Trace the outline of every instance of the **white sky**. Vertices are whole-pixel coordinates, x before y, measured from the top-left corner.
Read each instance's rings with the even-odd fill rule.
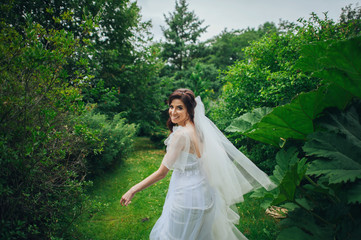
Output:
[[[311,13],[315,12],[318,16],[323,17],[323,12],[328,12],[328,17],[337,22],[342,8],[349,4],[353,4],[353,9],[357,3],[360,7],[360,0],[187,0],[189,10],[194,12],[199,18],[205,20],[203,26],[209,25],[207,32],[202,35],[200,39],[202,41],[206,40],[220,33],[226,28],[229,30],[236,29],[246,29],[247,27],[256,28],[260,25],[268,21],[278,24],[280,19],[294,22],[299,18],[303,18],[308,19]],[[160,26],[166,26],[163,14],[170,15],[167,13],[175,11],[175,0],[133,0],[138,2],[138,6],[141,7],[141,14],[144,20],[152,20],[154,39],[156,41],[163,39],[163,35]]]

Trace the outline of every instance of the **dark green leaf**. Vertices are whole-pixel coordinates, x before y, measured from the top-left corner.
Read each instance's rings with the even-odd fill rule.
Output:
[[[332,226],[321,226],[314,216],[307,211],[305,211],[301,208],[298,208],[288,214],[288,218],[285,219],[280,223],[283,229],[277,239],[286,239],[290,240],[297,239],[327,240],[331,240],[333,232]]]
[[[294,164],[298,162],[298,160],[297,156],[298,152],[296,148],[291,148],[286,151],[284,150],[279,151],[276,156],[276,160],[277,164],[273,173],[273,175],[277,180],[278,183],[281,182],[289,168],[289,166]]]
[[[282,232],[278,235],[277,240],[313,240],[317,240],[311,236],[312,235],[307,234],[299,228],[297,227],[289,227],[291,228],[287,228],[281,231]]]
[[[257,123],[266,115],[270,113],[273,109],[268,107],[261,107],[263,108],[258,108],[235,119],[233,121],[230,126],[225,129],[226,131],[231,132],[239,132],[244,133],[251,129],[253,125]]]
[[[279,185],[278,189],[279,189],[278,195],[276,195],[272,203],[273,205],[277,205],[286,201],[293,201],[295,197],[296,188],[300,183],[303,178],[306,171],[306,159],[299,160],[297,156],[298,152],[296,148],[291,148],[287,150],[282,150],[277,153],[276,158],[277,164],[273,173],[273,178],[275,183]]]
[[[276,199],[274,200],[272,204],[277,205],[282,202],[287,200],[290,201],[294,201],[296,189],[299,185],[304,176],[305,172],[305,162],[302,158],[302,160],[296,163],[292,164],[286,172],[280,184],[279,185],[280,193]],[[297,170],[299,169],[303,169],[301,171]]]
[[[302,51],[302,55],[303,55],[296,66],[306,71],[314,72],[314,75],[323,79],[329,82],[333,82],[343,89],[352,93],[352,94],[361,98],[361,60],[360,56],[361,50],[361,37],[356,37],[348,40],[335,42],[331,41],[318,43],[317,45],[309,45],[304,47]]]
[[[259,141],[277,146],[279,145],[280,139],[286,140],[290,138],[297,139],[306,139],[306,136],[314,131],[313,124],[313,120],[319,116],[325,108],[332,107],[337,107],[342,110],[353,96],[361,97],[361,58],[359,57],[361,52],[361,37],[360,37],[334,43],[324,42],[317,45],[306,46],[303,51],[303,56],[300,60],[297,66],[307,71],[313,71],[315,75],[327,81],[331,85],[326,85],[321,87],[317,90],[298,95],[291,103],[275,108],[270,114],[266,115],[257,123],[253,123],[251,128],[247,121],[231,127],[230,130],[243,132],[247,136]],[[240,120],[248,119],[246,115],[243,119],[241,115]]]
[[[348,203],[361,203],[361,181],[358,181],[358,182],[352,185],[351,184],[351,188],[347,191],[347,197]]]
[[[355,106],[343,114],[338,112],[327,115],[329,116],[323,119],[320,124],[327,131],[323,132],[317,132],[311,135],[310,136],[310,140],[304,145],[303,149],[308,155],[320,158],[312,162],[308,171],[309,174],[318,176],[322,174],[329,179],[329,183],[352,182],[361,178],[361,137],[360,133],[361,131],[360,116],[357,110],[359,106]]]
[[[235,131],[239,130],[244,131],[244,135],[259,141],[277,146],[279,145],[280,139],[286,140],[290,138],[295,139],[306,139],[307,135],[313,132],[314,130],[313,120],[320,115],[325,108],[335,106],[341,109],[343,109],[352,97],[350,94],[335,85],[331,85],[327,86],[324,86],[314,91],[307,93],[303,93],[299,95],[289,104],[274,108],[274,110],[262,118],[258,123],[256,122],[257,118],[251,118],[253,124],[251,130],[248,125],[251,124],[250,115],[240,117],[239,125],[231,125],[230,130]]]

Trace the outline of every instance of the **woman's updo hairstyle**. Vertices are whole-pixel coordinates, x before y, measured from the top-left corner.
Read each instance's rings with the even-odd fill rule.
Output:
[[[170,105],[174,99],[179,99],[183,102],[186,107],[188,114],[192,123],[194,123],[194,109],[196,106],[195,96],[193,92],[194,91],[192,91],[188,89],[177,89],[169,96],[167,104]],[[175,124],[171,122],[170,116],[166,124],[171,132],[173,131],[173,126],[175,126]]]

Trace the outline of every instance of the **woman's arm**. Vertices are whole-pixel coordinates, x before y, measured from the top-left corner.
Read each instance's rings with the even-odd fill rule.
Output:
[[[120,202],[122,206],[126,206],[131,203],[131,200],[135,194],[136,193],[150,186],[160,180],[164,178],[167,174],[169,170],[169,169],[162,164],[161,165],[157,171],[156,171],[152,174],[139,183],[135,185],[124,194],[121,199]]]

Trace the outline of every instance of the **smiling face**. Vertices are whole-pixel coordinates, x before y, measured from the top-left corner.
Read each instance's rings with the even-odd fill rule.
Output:
[[[169,115],[172,122],[172,123],[177,124],[181,126],[185,126],[186,123],[189,119],[189,115],[186,108],[185,104],[179,99],[175,99],[170,103],[169,108]]]

